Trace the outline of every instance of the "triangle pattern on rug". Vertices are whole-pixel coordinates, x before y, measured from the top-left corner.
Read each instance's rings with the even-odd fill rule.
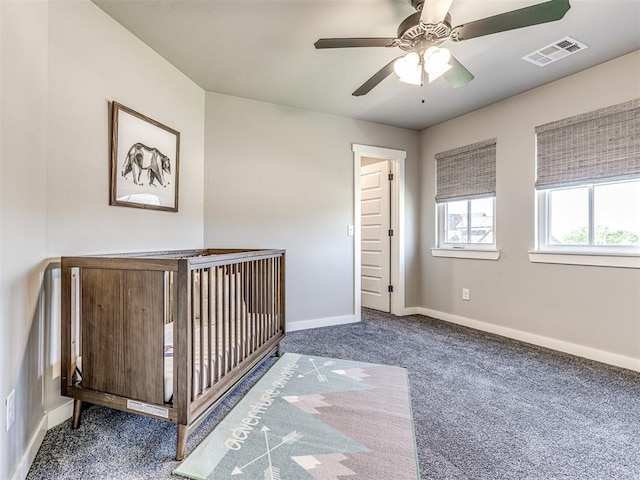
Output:
[[[282,398],[289,403],[307,413],[314,414],[319,414],[318,408],[327,407],[331,406],[330,404],[323,401],[325,397],[319,394],[313,394],[309,395],[297,396],[298,395],[290,396],[283,396]]]
[[[340,480],[340,477],[357,475],[356,473],[340,463],[349,457],[342,454],[330,454],[326,455],[293,457],[291,458],[317,480]]]

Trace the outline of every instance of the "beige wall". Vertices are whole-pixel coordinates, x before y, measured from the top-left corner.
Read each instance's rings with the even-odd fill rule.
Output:
[[[39,321],[37,313],[39,290],[39,266],[46,255],[46,209],[47,103],[48,99],[47,70],[48,5],[42,2],[0,2],[1,20],[0,32],[1,46],[0,62],[2,66],[0,167],[1,175],[0,200],[0,300],[0,363],[1,367],[0,384],[0,478],[9,478],[28,441],[43,415],[42,386],[38,368],[39,354],[38,343]],[[5,398],[15,388],[16,420],[9,432],[5,432]]]
[[[44,355],[58,338],[46,338],[52,319],[43,317],[45,310],[40,300],[45,259],[62,255],[202,247],[203,231],[204,91],[147,47],[88,0],[23,2],[4,0],[0,2],[2,93],[0,164],[0,390],[0,479],[10,478],[23,457],[29,443],[43,426],[44,410],[60,405],[65,399],[47,398],[60,380],[50,378],[49,358]],[[114,99],[181,132],[180,212],[176,213],[108,206],[109,144],[108,102]],[[16,389],[16,421],[8,433],[4,427],[4,400],[12,389]]]
[[[287,320],[293,322],[331,318],[342,319],[353,314],[353,237],[347,235],[347,224],[354,224],[353,159],[352,142],[407,151],[406,170],[406,300],[408,306],[418,306],[416,247],[418,214],[417,197],[417,132],[207,92],[206,101],[205,193],[205,244],[209,246],[277,247],[287,249]]]
[[[485,322],[489,330],[500,331],[504,328],[552,339],[548,344],[563,342],[624,357],[632,362],[640,360],[640,271],[635,269],[537,264],[529,262],[528,251],[534,249],[535,209],[534,179],[535,157],[534,127],[542,124],[640,97],[640,51],[457,118],[424,131],[420,138],[421,156],[420,173],[422,213],[421,218],[421,305],[436,314],[469,324],[469,320]],[[434,243],[435,230],[434,179],[436,153],[497,136],[497,244],[501,254],[499,261],[440,258],[432,257],[429,249]],[[471,289],[471,301],[461,301],[462,287]]]

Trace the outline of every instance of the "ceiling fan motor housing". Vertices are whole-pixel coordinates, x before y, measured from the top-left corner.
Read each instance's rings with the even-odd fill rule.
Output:
[[[397,34],[397,46],[404,51],[413,51],[420,48],[420,43],[427,43],[430,45],[438,45],[445,41],[451,35],[451,18],[448,13],[443,21],[437,25],[425,25],[420,22],[420,17],[421,13],[419,11],[407,17],[400,25]],[[419,0],[412,0],[412,4],[417,1]]]

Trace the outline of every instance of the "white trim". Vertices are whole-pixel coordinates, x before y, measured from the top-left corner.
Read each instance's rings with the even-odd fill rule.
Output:
[[[391,295],[391,313],[398,314],[404,309],[405,295],[405,266],[404,243],[405,215],[405,169],[406,151],[358,144],[352,144],[353,155],[354,187],[354,279],[354,315],[360,322],[361,314],[361,199],[360,170],[363,157],[371,157],[391,161],[395,180],[392,184],[392,204],[391,227],[394,231],[394,235],[391,240],[391,283],[394,287],[394,291]]]
[[[346,315],[344,316],[330,317],[314,319],[302,320],[287,322],[286,328],[287,332],[297,331],[315,328],[347,324],[360,322],[360,316],[352,315]]]
[[[607,364],[640,372],[640,358],[634,358],[605,351],[556,339],[484,322],[456,315],[420,307],[410,309],[416,313],[452,323],[495,334],[577,356]]]
[[[62,405],[54,409],[47,414],[47,430],[51,429],[59,425],[68,419],[72,417],[73,413],[73,400],[69,400]]]
[[[536,210],[535,249],[530,252],[530,262],[549,263],[560,263],[574,265],[585,265],[630,268],[639,268],[640,261],[633,260],[633,256],[640,257],[640,248],[635,246],[613,245],[594,245],[594,220],[595,198],[594,187],[601,185],[611,185],[638,182],[638,178],[631,180],[582,183],[576,185],[536,190]],[[589,220],[588,237],[588,245],[550,244],[549,240],[552,202],[551,193],[558,190],[576,189],[577,188],[588,188],[588,216]],[[531,254],[568,255],[559,262],[551,257],[544,261],[541,256],[533,260]],[[621,257],[610,261],[606,259],[612,257]],[[589,256],[602,258],[588,259]],[[625,260],[628,256],[630,260]]]
[[[21,457],[11,477],[11,480],[24,480],[26,477],[47,432],[47,415],[45,414],[41,419],[39,424],[35,431],[31,437],[28,444]]]
[[[640,269],[640,256],[605,255],[583,254],[575,254],[564,252],[551,252],[529,251],[529,262],[536,263],[562,264],[569,265],[577,265],[624,268]]]
[[[33,434],[24,452],[11,477],[11,480],[24,480],[27,476],[33,462],[41,446],[47,431],[62,423],[72,417],[73,409],[73,400],[71,400],[47,413],[42,417],[36,430]]]
[[[464,249],[450,249],[432,247],[431,252],[432,256],[436,257],[459,258],[489,260],[498,260],[500,256],[500,250],[477,250],[464,248]]]
[[[495,195],[483,198],[493,198],[493,243],[464,243],[458,244],[445,242],[445,220],[448,201],[444,202],[436,203],[436,207],[435,212],[436,216],[435,229],[435,243],[436,247],[432,248],[447,250],[456,249],[453,245],[459,246],[459,249],[480,250],[497,251],[497,240],[498,236],[497,219],[497,197]],[[467,215],[469,216],[471,212],[471,204],[468,203]],[[477,198],[468,198],[459,200],[470,202]],[[485,257],[471,257],[463,255],[459,258],[481,258],[485,259]],[[449,256],[454,257],[454,255],[433,255],[436,256]],[[468,227],[471,221],[468,217]],[[497,258],[490,258],[497,261]]]
[[[391,160],[406,159],[406,152],[402,150],[399,150],[381,147],[358,144],[352,144],[352,151],[361,157],[364,156],[385,159]]]
[[[423,310],[425,310],[421,307],[407,307],[403,309],[398,313],[395,314],[398,316],[419,315],[423,315]]]

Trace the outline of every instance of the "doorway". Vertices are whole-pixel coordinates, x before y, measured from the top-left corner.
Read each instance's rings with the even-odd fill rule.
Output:
[[[387,231],[389,246],[389,269],[390,279],[388,283],[384,280],[379,280],[381,294],[384,293],[389,300],[389,308],[385,310],[397,315],[402,315],[404,311],[404,269],[404,179],[406,152],[399,150],[356,144],[352,144],[354,156],[354,275],[353,303],[356,322],[361,319],[363,280],[362,266],[363,262],[362,185],[362,167],[367,165],[385,162],[393,179],[389,184],[389,207],[390,227]],[[365,285],[365,290],[375,290],[369,285]],[[370,260],[365,254],[365,264],[369,264]],[[382,234],[385,227],[380,227]],[[380,253],[381,258],[387,255]]]

